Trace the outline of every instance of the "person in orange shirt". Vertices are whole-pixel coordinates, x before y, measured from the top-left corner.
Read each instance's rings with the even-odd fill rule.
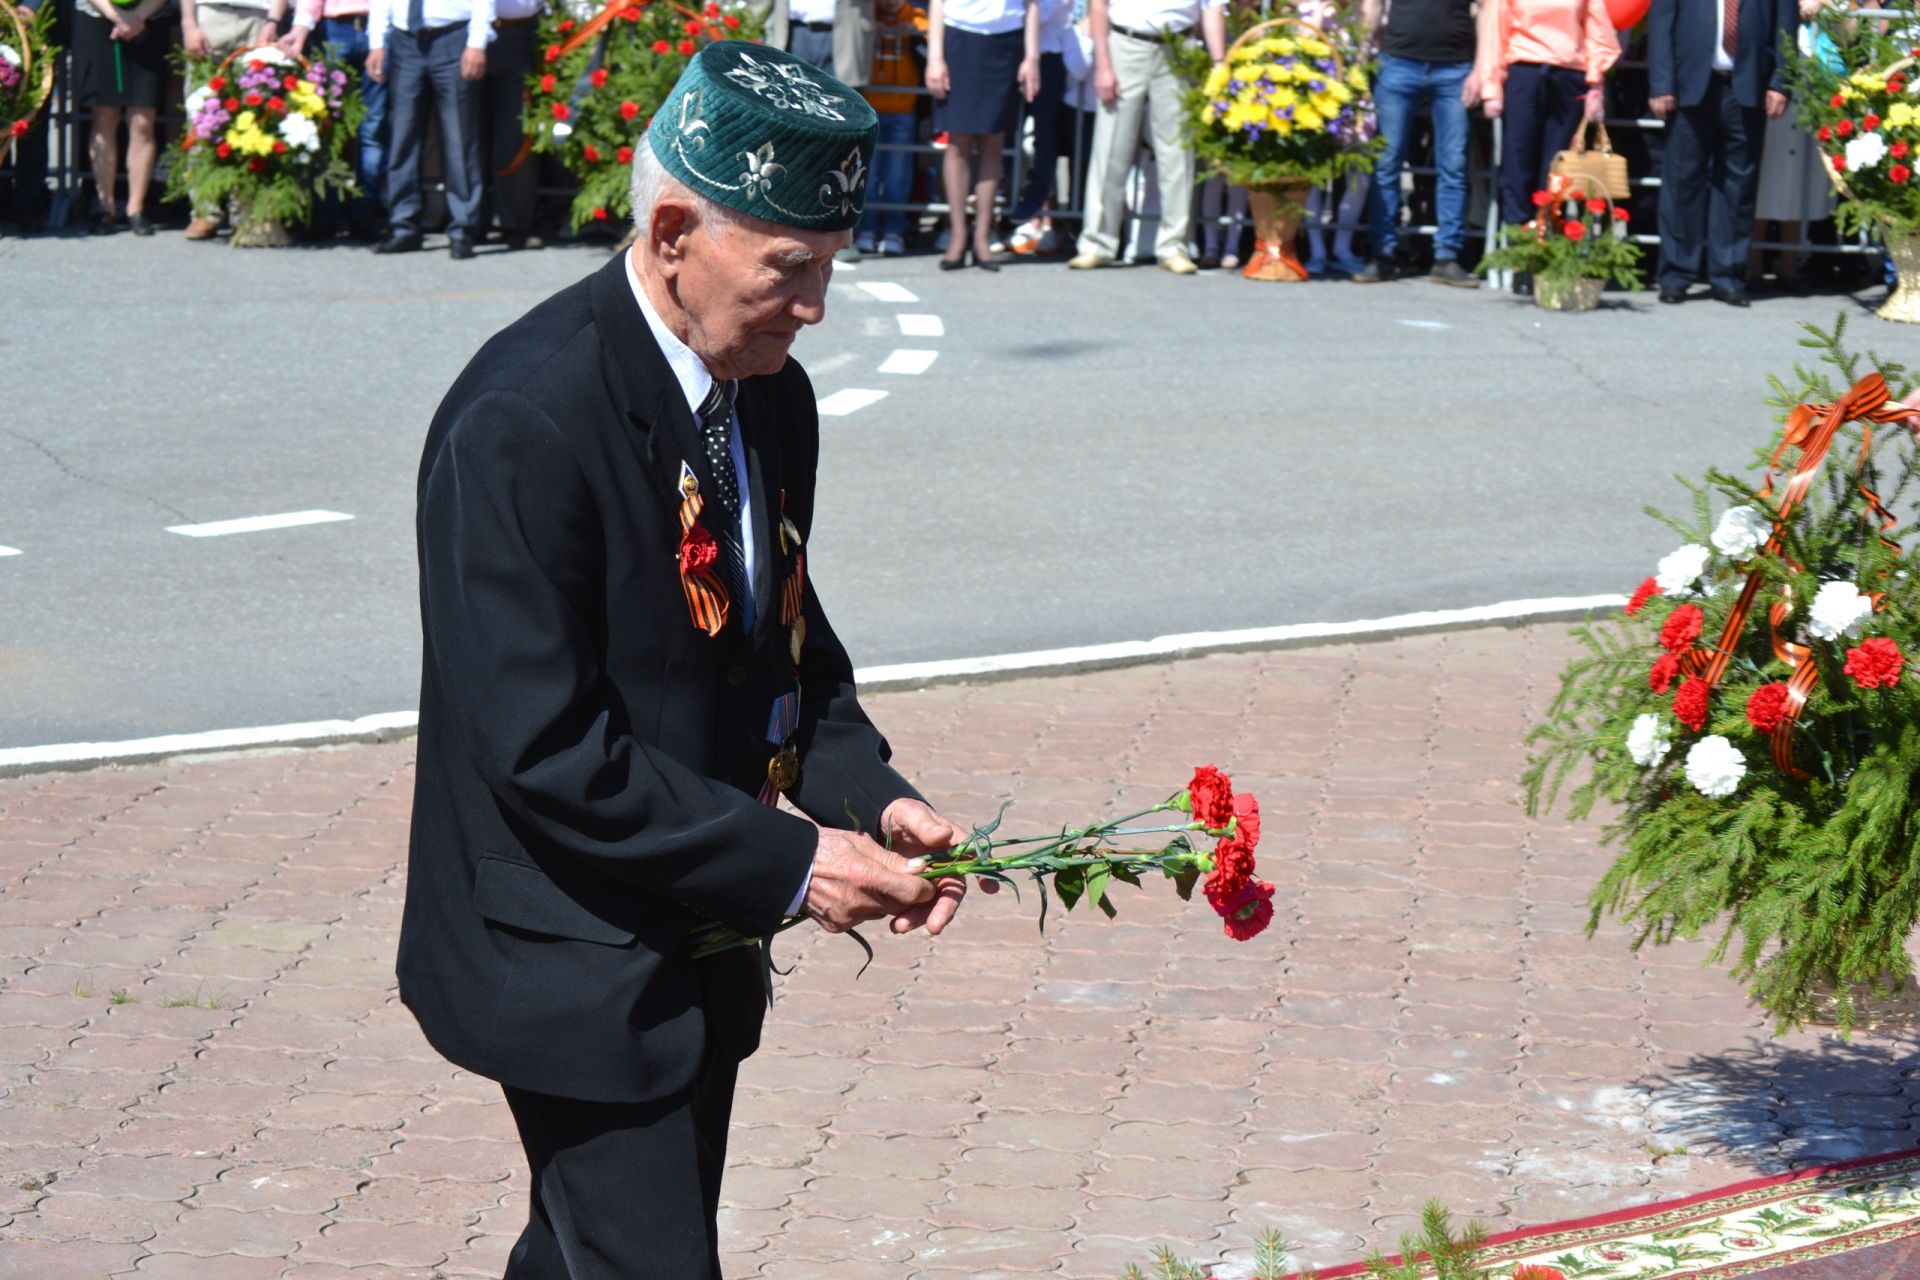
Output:
[[[928,20],[925,10],[904,0],[877,0],[874,25],[875,45],[871,73],[864,93],[879,119],[878,143],[873,164],[873,185],[854,244],[860,254],[902,255],[908,219],[905,209],[879,207],[906,203],[911,195],[918,98],[912,90],[921,85]]]
[[[1502,218],[1509,225],[1521,225],[1534,217],[1533,193],[1545,187],[1553,155],[1567,147],[1582,119],[1601,119],[1604,77],[1620,56],[1620,45],[1602,0],[1483,0],[1479,15],[1479,44],[1476,71],[1486,116],[1506,119],[1500,182]]]

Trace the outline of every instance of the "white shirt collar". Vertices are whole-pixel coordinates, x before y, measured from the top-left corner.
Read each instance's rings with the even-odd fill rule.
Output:
[[[639,308],[670,367],[696,420],[715,380],[700,357],[669,329],[651,304],[639,281],[630,250],[627,256],[625,274]]]

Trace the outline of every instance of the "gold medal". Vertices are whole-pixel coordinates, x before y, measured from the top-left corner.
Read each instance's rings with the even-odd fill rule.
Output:
[[[797,751],[790,745],[786,745],[774,754],[768,765],[768,779],[777,790],[784,791],[792,787],[797,781],[799,774],[799,764]]]

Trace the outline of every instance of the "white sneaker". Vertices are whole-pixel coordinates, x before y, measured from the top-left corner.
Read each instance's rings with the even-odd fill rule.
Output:
[[[1030,255],[1036,253],[1045,229],[1041,226],[1038,219],[1030,219],[1017,226],[1007,241],[1007,247],[1011,252],[1021,255]]]
[[[861,232],[855,237],[854,246],[862,255],[875,253],[875,238],[871,233]]]
[[[903,236],[897,234],[888,234],[881,239],[880,246],[880,253],[884,256],[902,256],[905,252]]]

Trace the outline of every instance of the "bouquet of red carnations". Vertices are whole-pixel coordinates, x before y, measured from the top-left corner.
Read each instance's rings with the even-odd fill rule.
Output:
[[[1255,853],[1261,832],[1258,800],[1252,793],[1235,794],[1229,778],[1210,764],[1197,768],[1186,789],[1149,808],[1109,821],[1035,836],[997,837],[999,819],[976,830],[967,840],[929,859],[920,874],[927,879],[972,875],[1015,886],[1023,874],[1041,886],[1041,925],[1044,929],[1047,879],[1060,903],[1069,911],[1082,902],[1096,906],[1110,918],[1117,914],[1108,892],[1115,881],[1141,887],[1143,876],[1157,873],[1171,881],[1183,899],[1189,899],[1196,884],[1222,919],[1226,935],[1242,941],[1255,937],[1272,922],[1274,885],[1257,879]],[[695,954],[701,956],[760,941],[715,924],[696,931]],[[1169,813],[1183,817],[1153,825],[1147,821]],[[802,916],[787,921],[776,933],[804,922]]]

